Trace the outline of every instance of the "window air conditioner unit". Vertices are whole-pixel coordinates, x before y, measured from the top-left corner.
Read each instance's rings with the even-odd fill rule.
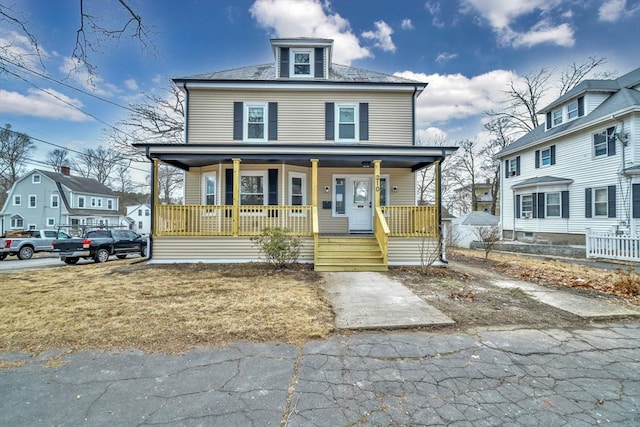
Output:
[[[522,218],[529,219],[533,216],[532,215],[531,212],[525,212],[523,213],[522,214]]]
[[[513,170],[509,172],[510,177],[511,176],[515,176],[516,175],[516,171]]]

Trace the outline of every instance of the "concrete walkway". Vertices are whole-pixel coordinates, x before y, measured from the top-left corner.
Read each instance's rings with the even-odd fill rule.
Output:
[[[336,315],[336,326],[341,329],[405,328],[409,327],[443,325],[453,325],[455,322],[440,311],[429,305],[399,282],[379,273],[371,272],[338,272],[336,273],[324,273],[325,285],[326,290]]]

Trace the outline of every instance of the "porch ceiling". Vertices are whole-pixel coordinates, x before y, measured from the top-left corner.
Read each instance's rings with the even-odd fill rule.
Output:
[[[184,170],[219,163],[231,163],[233,158],[240,158],[243,164],[278,164],[283,162],[300,166],[311,166],[310,159],[319,159],[318,167],[363,167],[363,163],[381,160],[382,168],[409,168],[415,171],[423,168],[454,153],[458,147],[409,146],[312,144],[223,144],[134,144],[135,148],[144,153],[150,159],[156,159]]]

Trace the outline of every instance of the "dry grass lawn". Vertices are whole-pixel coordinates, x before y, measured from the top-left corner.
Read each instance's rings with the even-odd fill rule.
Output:
[[[0,273],[0,313],[0,352],[21,350],[36,353],[51,349],[115,349],[136,348],[148,352],[180,353],[195,346],[221,345],[240,340],[262,342],[274,340],[297,344],[313,339],[326,337],[333,329],[333,312],[320,287],[321,278],[308,267],[302,266],[290,271],[276,271],[261,265],[216,265],[202,264],[148,265],[129,260],[99,264],[68,266],[38,270]]]

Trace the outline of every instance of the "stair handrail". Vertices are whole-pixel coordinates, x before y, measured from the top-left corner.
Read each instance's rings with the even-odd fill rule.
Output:
[[[312,231],[314,242],[314,265],[317,265],[318,260],[319,240],[319,230],[318,211],[317,206],[312,206]]]
[[[380,207],[376,207],[375,211],[374,234],[383,256],[383,261],[385,266],[388,265],[388,238],[390,231],[383,212]]]

